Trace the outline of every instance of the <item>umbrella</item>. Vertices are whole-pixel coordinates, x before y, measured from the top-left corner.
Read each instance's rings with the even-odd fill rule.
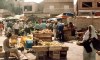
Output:
[[[50,18],[47,20],[53,21],[57,20],[57,18]]]
[[[72,13],[66,13],[67,16],[74,16],[74,14]]]

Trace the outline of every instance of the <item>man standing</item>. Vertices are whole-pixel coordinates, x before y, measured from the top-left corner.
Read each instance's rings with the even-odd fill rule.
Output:
[[[15,35],[19,35],[19,22],[17,21],[13,26]]]
[[[57,28],[58,32],[58,39],[61,41],[59,42],[64,42],[65,41],[64,37],[64,33],[63,28],[64,30],[64,24],[60,22],[58,24],[58,28],[57,26],[58,30]]]

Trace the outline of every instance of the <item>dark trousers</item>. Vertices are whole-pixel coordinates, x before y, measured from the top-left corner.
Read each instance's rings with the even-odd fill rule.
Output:
[[[60,42],[65,42],[64,35],[64,33],[62,31],[60,34],[59,32],[58,38]]]
[[[19,35],[19,29],[14,29],[15,35]]]
[[[10,52],[9,51],[5,51],[4,58],[4,60],[9,60]]]
[[[25,28],[25,32],[26,36],[28,32],[30,35],[30,28]]]

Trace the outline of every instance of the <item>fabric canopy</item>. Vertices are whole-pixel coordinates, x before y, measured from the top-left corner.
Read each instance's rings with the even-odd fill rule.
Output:
[[[60,18],[66,19],[68,17],[65,15],[61,14],[55,17]]]

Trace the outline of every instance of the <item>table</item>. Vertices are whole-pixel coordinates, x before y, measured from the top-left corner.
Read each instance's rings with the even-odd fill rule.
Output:
[[[52,41],[52,35],[54,34],[50,33],[33,33],[33,37],[39,38],[40,40],[47,41]]]
[[[40,54],[42,52],[44,59],[46,54],[48,52],[50,53],[46,55],[48,56],[46,57],[50,57],[56,59],[60,59],[61,57],[65,57],[66,59],[68,48],[67,46],[33,46],[32,48],[34,52],[35,50],[37,58],[39,57],[39,52]]]

